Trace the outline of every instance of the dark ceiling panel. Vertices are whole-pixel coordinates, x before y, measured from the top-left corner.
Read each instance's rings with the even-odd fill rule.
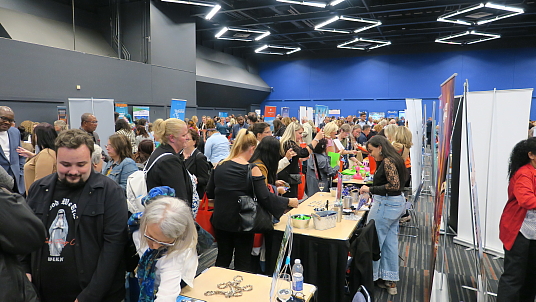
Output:
[[[284,3],[273,0],[253,0],[223,1],[213,0],[223,5],[221,10],[211,21],[203,20],[203,14],[197,15],[197,43],[222,51],[256,61],[273,60],[273,56],[255,54],[254,49],[266,43],[285,46],[299,46],[303,50],[283,58],[292,59],[316,57],[358,55],[370,55],[370,53],[400,53],[404,52],[449,51],[461,49],[472,49],[529,46],[536,44],[536,7],[535,0],[512,0],[494,1],[494,3],[518,7],[525,10],[524,14],[478,26],[466,26],[457,24],[438,22],[437,18],[441,15],[477,4],[483,1],[457,0],[347,0],[334,7],[320,8]],[[316,25],[337,15],[381,20],[382,25],[356,34],[344,34],[318,31],[314,29]],[[461,46],[446,45],[435,43],[435,39],[469,30],[486,31],[503,35],[501,39],[477,44]],[[230,43],[217,39],[213,36],[224,26],[231,26],[265,30],[269,30],[272,34],[259,42],[246,42],[234,41]],[[367,52],[352,50],[338,49],[337,45],[356,37],[391,41],[392,45]],[[419,45],[412,49],[411,45]]]

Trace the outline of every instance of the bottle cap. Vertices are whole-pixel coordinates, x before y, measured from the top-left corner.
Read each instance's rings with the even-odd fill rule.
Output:
[[[295,259],[295,264],[301,264],[301,260],[299,259]]]

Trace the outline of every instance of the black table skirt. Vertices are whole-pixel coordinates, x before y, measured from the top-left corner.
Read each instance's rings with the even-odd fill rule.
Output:
[[[294,235],[293,247],[291,255],[291,265],[294,265],[294,259],[300,259],[304,269],[304,282],[317,286],[317,301],[321,301],[325,302],[332,301],[345,301],[346,270],[349,248],[349,240],[339,240],[325,239],[297,234]],[[283,235],[282,231],[274,231],[265,235],[266,251],[266,263],[267,273],[270,277],[273,273]]]

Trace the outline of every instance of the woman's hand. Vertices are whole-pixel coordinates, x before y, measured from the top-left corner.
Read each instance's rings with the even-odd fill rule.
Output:
[[[16,150],[19,155],[27,158],[31,158],[37,155],[21,147],[17,147],[17,149]]]
[[[362,186],[361,186],[360,190],[360,194],[366,193],[370,193],[370,188],[368,186],[364,185]]]
[[[299,203],[298,199],[296,198],[289,198],[288,206],[291,207],[295,208],[298,207]]]
[[[288,160],[293,159],[291,158],[297,155],[297,153],[291,148],[289,149],[288,149],[285,155],[285,156]]]
[[[286,187],[282,186],[278,186],[280,187],[277,187],[277,192],[280,196],[281,195],[285,194],[287,190]]]
[[[319,140],[324,138],[324,132],[321,128],[320,131],[318,131],[315,137],[315,139]]]

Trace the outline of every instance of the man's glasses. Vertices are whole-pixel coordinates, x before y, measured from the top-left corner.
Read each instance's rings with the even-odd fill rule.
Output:
[[[151,241],[160,245],[170,247],[174,246],[176,239],[171,243],[162,242],[155,239],[151,237],[146,234],[147,227],[145,228],[144,237]]]
[[[96,120],[94,121],[84,121],[86,122],[94,124],[97,124],[99,122]]]
[[[0,116],[0,118],[3,122],[7,122],[12,123],[16,120],[3,116]]]

